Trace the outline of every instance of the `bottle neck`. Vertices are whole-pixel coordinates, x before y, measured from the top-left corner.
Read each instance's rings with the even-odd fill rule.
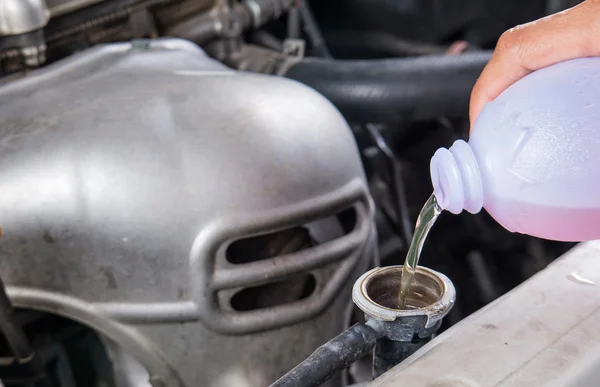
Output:
[[[483,208],[483,187],[479,168],[475,157],[469,144],[462,140],[457,140],[449,149],[441,148],[435,153],[431,161],[430,167],[431,177],[434,189],[434,194],[439,204],[443,209],[455,214],[461,213],[463,209],[471,213],[478,213]]]

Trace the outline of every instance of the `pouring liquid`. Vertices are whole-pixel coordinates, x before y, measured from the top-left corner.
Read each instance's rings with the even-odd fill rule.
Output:
[[[424,242],[429,232],[442,210],[433,194],[432,194],[425,204],[420,213],[417,220],[413,238],[410,245],[403,267],[401,281],[401,287],[398,296],[398,303],[399,309],[406,309],[406,305],[407,297],[410,291],[410,287],[415,274],[416,269]]]

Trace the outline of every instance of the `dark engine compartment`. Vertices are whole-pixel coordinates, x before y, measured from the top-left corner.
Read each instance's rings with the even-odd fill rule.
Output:
[[[257,19],[247,2],[216,0],[136,0],[70,1],[55,0],[46,2],[50,15],[48,23],[42,28],[22,34],[0,36],[0,86],[9,85],[34,69],[58,62],[80,51],[98,44],[163,37],[178,37],[193,41],[215,59],[234,69],[288,77],[311,86],[333,102],[349,123],[356,139],[374,203],[380,265],[397,265],[403,262],[417,215],[431,192],[428,161],[436,149],[468,136],[468,100],[470,90],[500,35],[509,28],[567,8],[579,2],[574,0],[346,0],[254,0],[264,11]],[[507,232],[485,213],[442,216],[427,240],[420,264],[444,273],[452,279],[457,290],[457,303],[445,321],[443,329],[456,323],[523,282],[571,248],[572,244],[547,241]],[[95,365],[75,365],[83,346],[96,359],[106,358],[93,333],[78,325],[50,316],[22,311],[27,336],[46,353],[58,354],[67,368],[87,367],[97,370],[104,366],[104,359]],[[311,292],[311,284],[300,279],[286,284],[239,293],[236,302],[240,309],[284,303],[292,292],[300,299]],[[251,240],[239,249],[266,256],[277,251],[297,251],[314,244],[303,229],[291,229]],[[44,386],[90,386],[113,385],[114,381],[90,380],[89,375],[72,377],[59,376]],[[360,380],[365,371],[356,366],[345,378],[345,383]],[[27,48],[36,47],[36,60],[32,60]],[[6,386],[27,385],[20,381]],[[0,379],[5,380],[7,374],[0,371]],[[358,312],[353,321],[362,319]]]

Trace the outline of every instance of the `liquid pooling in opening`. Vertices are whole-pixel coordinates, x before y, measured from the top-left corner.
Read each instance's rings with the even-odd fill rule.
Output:
[[[405,309],[407,299],[422,249],[425,240],[429,232],[442,210],[433,194],[432,194],[425,204],[420,213],[417,220],[414,235],[409,248],[408,253],[403,266],[400,290],[398,297],[398,303],[399,309]]]

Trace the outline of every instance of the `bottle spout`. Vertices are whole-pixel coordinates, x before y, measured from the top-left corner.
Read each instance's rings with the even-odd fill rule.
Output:
[[[469,144],[462,140],[457,140],[449,149],[443,148],[438,149],[432,158],[430,165],[431,178],[434,190],[434,194],[441,208],[454,214],[458,214],[465,210],[471,213],[478,213],[483,208],[483,188],[479,168],[475,157]]]

